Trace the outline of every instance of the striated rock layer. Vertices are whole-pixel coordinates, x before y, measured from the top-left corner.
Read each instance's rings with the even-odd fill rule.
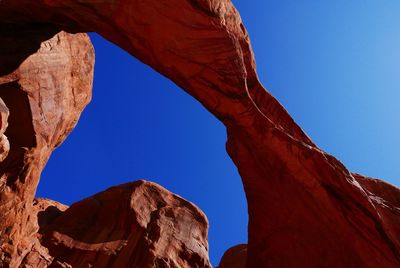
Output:
[[[258,81],[254,59],[249,39],[238,13],[229,0],[151,0],[139,1],[117,0],[108,1],[82,0],[2,0],[0,4],[0,21],[10,23],[37,23],[50,22],[64,29],[75,31],[95,31],[126,50],[136,57],[173,81],[198,100],[227,127],[228,139],[226,146],[229,154],[237,166],[242,177],[248,201],[249,215],[249,236],[246,265],[251,268],[260,267],[400,267],[398,216],[398,189],[379,181],[362,178],[349,172],[339,161],[319,149],[296,124],[284,109]],[[2,212],[32,199],[36,183],[25,184],[19,175],[2,180],[8,185],[17,185],[7,191],[2,190]],[[28,134],[20,139],[29,145],[20,148],[39,148]],[[11,225],[17,220],[26,224],[27,219],[12,214],[4,221]],[[10,121],[13,114],[12,108],[3,97],[10,110]],[[2,251],[12,253],[13,246]],[[23,214],[24,209],[20,207],[16,211]],[[12,147],[13,141],[6,132]],[[14,170],[23,170],[19,166]],[[37,174],[32,176],[37,181]],[[28,117],[26,122],[33,121]],[[35,116],[37,110],[32,109]],[[13,195],[7,195],[10,190]]]

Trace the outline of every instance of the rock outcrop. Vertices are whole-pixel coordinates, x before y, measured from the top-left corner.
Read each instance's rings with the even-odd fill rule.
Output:
[[[61,264],[67,267],[156,267],[211,268],[208,258],[208,222],[204,214],[192,204],[173,194],[156,184],[144,181],[140,181],[114,187],[74,204],[50,224],[41,229],[43,243],[53,258],[53,264]]]
[[[0,226],[0,262],[3,267],[18,267],[34,245],[38,245],[36,234],[37,226],[35,221],[33,204],[36,188],[39,181],[40,174],[54,148],[62,142],[78,121],[81,112],[91,98],[94,52],[89,39],[85,34],[70,34],[62,31],[56,26],[40,24],[24,25],[14,25],[2,23],[0,29],[0,96],[9,112],[0,104],[2,118],[2,132],[6,128],[4,134],[9,142],[9,152],[0,165],[0,213],[1,217]],[[6,120],[5,113],[9,113],[7,127]]]
[[[107,267],[171,267],[194,268],[211,268],[208,257],[208,223],[206,217],[196,206],[156,184],[144,181],[138,181],[114,187],[74,204],[69,208],[56,202],[45,199],[35,199],[34,204],[33,219],[37,224],[36,235],[37,241],[22,261],[21,267],[94,267],[98,268]]]
[[[227,151],[237,166],[242,177],[248,201],[249,215],[249,236],[246,265],[250,268],[261,267],[400,267],[399,231],[395,224],[399,218],[397,202],[398,189],[379,181],[372,181],[355,176],[335,158],[319,149],[300,128],[271,94],[263,88],[257,77],[255,62],[248,36],[238,13],[229,0],[157,0],[135,1],[116,0],[112,1],[76,0],[2,0],[0,4],[0,22],[27,24],[50,23],[71,31],[95,31],[116,44],[173,81],[198,100],[226,126],[228,134]],[[1,213],[8,211],[26,211],[21,205],[32,199],[35,183],[27,185],[20,175],[4,179],[10,190],[1,190]],[[0,227],[15,226],[16,220],[26,226],[28,219],[10,213]],[[23,135],[20,141],[29,145],[16,148],[40,148],[41,144],[30,135]],[[22,152],[13,152],[13,138],[6,133],[11,143],[10,155],[20,159]],[[2,97],[9,109],[11,123],[15,104],[11,105]],[[32,120],[29,116],[25,119],[28,127],[42,121]],[[31,177],[26,181],[37,180],[37,174],[23,172]],[[21,89],[20,84],[10,83],[6,86]],[[17,247],[13,244],[2,252],[10,252]],[[14,227],[3,229],[9,234]],[[35,116],[40,107],[31,110]],[[26,170],[20,165],[13,170]],[[44,156],[36,159],[48,158],[47,150]],[[39,94],[37,89],[30,94]],[[45,161],[37,160],[41,166]],[[10,209],[17,205],[20,209]],[[2,260],[12,257],[7,255]]]
[[[31,231],[31,236],[30,245],[24,245],[28,246],[29,250],[25,252],[21,252],[17,253],[22,255],[17,257],[22,261],[18,264],[14,261],[10,267],[38,268],[45,268],[50,266],[53,262],[54,258],[50,254],[48,249],[42,245],[42,233],[40,230],[45,228],[49,225],[67,209],[68,207],[55,201],[47,199],[40,198],[34,200],[32,210],[29,210],[29,215],[32,228]]]
[[[0,188],[0,212],[2,216],[0,223],[0,267],[183,267],[211,267],[208,258],[208,244],[207,240],[208,224],[206,217],[197,207],[157,185],[142,181],[115,187],[68,207],[51,200],[34,198],[40,174],[52,151],[65,139],[78,121],[80,114],[91,98],[94,56],[92,45],[86,34],[72,34],[60,31],[59,27],[41,24],[27,25],[3,24],[0,30],[1,49],[0,54],[0,123],[0,156],[5,158],[0,164],[2,174]]]
[[[218,267],[216,268],[245,268],[246,266],[247,252],[247,246],[246,244],[242,244],[233,247],[226,251],[223,256]]]

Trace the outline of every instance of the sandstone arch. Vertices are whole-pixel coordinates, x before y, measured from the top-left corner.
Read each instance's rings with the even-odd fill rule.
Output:
[[[123,48],[137,58],[172,80],[183,89],[198,100],[226,126],[228,134],[227,150],[237,166],[242,177],[247,197],[249,210],[249,242],[247,254],[247,267],[332,267],[397,267],[400,261],[399,249],[398,210],[397,205],[379,189],[398,193],[398,189],[375,180],[370,180],[351,173],[336,159],[320,150],[295,123],[285,110],[263,87],[257,79],[255,63],[249,39],[238,13],[229,0],[150,0],[142,1],[114,0],[86,1],[68,0],[52,0],[29,1],[3,0],[0,4],[0,22],[21,24],[50,23],[65,30],[76,32],[94,31]]]

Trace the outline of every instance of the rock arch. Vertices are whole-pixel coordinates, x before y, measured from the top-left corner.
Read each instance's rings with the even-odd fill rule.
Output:
[[[258,81],[255,62],[248,35],[235,8],[229,0],[147,0],[143,1],[113,0],[40,0],[36,1],[20,0],[2,0],[0,4],[0,21],[4,23],[27,24],[31,25],[49,23],[61,29],[73,32],[83,32],[94,31],[118,45],[140,60],[167,77],[199,101],[226,126],[228,134],[227,151],[237,166],[242,177],[249,207],[249,241],[247,253],[247,267],[396,267],[400,264],[398,218],[398,206],[387,193],[398,193],[398,189],[377,180],[368,179],[351,173],[336,159],[320,150],[308,137],[275,99]],[[34,182],[29,188],[36,187]]]

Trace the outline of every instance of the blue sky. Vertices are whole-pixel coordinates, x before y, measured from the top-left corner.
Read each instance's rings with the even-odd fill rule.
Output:
[[[351,170],[386,180],[396,185],[400,185],[400,142],[398,136],[400,132],[400,92],[400,2],[396,0],[339,0],[333,1],[295,0],[233,0],[250,34],[257,61],[260,79],[269,90],[288,110],[298,123],[320,147],[338,158]],[[43,173],[37,195],[70,204],[116,184],[141,179],[154,181],[198,205],[208,216],[210,223],[210,257],[215,266],[227,248],[247,240],[247,209],[241,180],[234,165],[225,152],[226,133],[224,127],[197,102],[168,80],[97,35],[90,34],[96,50],[96,59],[93,101],[84,112],[77,127],[64,144],[55,151]]]

